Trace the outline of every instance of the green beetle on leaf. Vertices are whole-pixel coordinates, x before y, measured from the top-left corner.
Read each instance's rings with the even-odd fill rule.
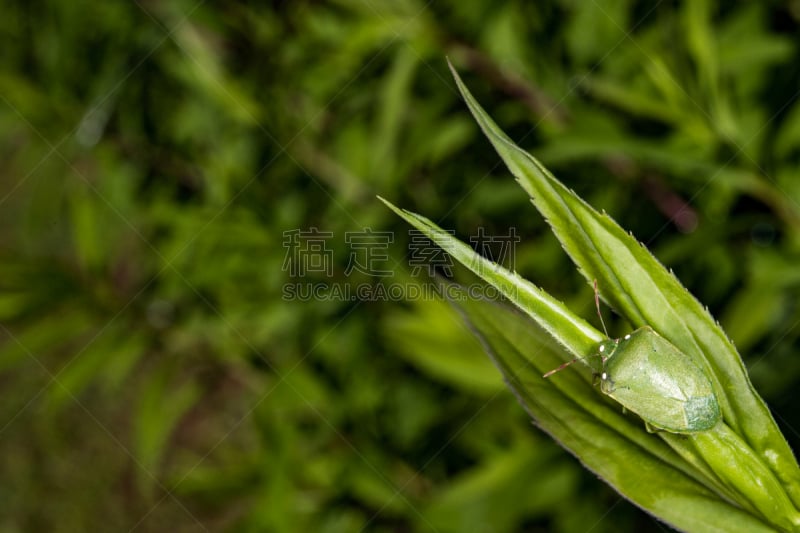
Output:
[[[648,428],[682,434],[701,432],[713,428],[720,419],[720,409],[710,381],[703,370],[688,356],[648,326],[644,326],[619,339],[609,339],[600,343],[596,352],[584,358],[576,358],[544,374],[545,379],[581,359],[592,369],[595,380],[599,379],[600,390],[643,419]],[[599,314],[599,298],[595,280],[595,299]]]

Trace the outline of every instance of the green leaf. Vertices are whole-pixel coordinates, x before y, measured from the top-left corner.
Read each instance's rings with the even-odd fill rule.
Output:
[[[197,382],[187,381],[178,384],[173,382],[170,369],[164,368],[146,386],[141,392],[135,420],[136,437],[135,450],[137,462],[142,466],[139,481],[143,490],[153,490],[153,477],[151,472],[156,471],[168,447],[170,437],[182,418],[200,399],[202,391]]]
[[[680,460],[669,461],[670,451],[660,439],[643,431],[640,423],[624,418],[617,406],[610,405],[581,382],[573,372],[562,379],[584,389],[584,393],[574,397],[571,389],[555,386],[541,377],[541,371],[561,359],[557,349],[535,322],[505,306],[486,301],[459,298],[453,300],[474,329],[510,387],[538,425],[578,458],[589,469],[602,478],[633,503],[682,530],[736,532],[773,531],[769,525],[717,495],[679,467]],[[606,411],[606,418],[597,416],[599,411]],[[638,439],[642,433],[646,436],[644,440]]]
[[[554,445],[546,446],[530,432],[526,438],[519,439],[511,448],[495,455],[456,478],[442,491],[433,495],[424,509],[424,519],[442,533],[451,532],[486,531],[487,527],[475,526],[491,524],[490,531],[513,531],[515,525],[527,516],[545,515],[561,504],[568,501],[576,491],[580,478],[578,469],[566,459],[557,457],[558,451]],[[531,483],[531,479],[536,479],[537,483]]]
[[[800,470],[792,452],[776,425],[766,405],[753,388],[741,359],[729,339],[704,307],[635,239],[605,214],[600,214],[557,180],[533,157],[516,146],[482,109],[466,88],[451,65],[456,82],[471,112],[509,169],[530,196],[534,204],[551,226],[555,234],[587,280],[597,280],[603,298],[636,327],[649,325],[707,370],[719,401],[725,423],[750,446],[780,480],[796,506],[800,505]]]
[[[604,336],[583,319],[574,315],[559,301],[521,277],[478,255],[468,246],[446,232],[424,217],[398,208],[383,198],[378,197],[381,201],[481,278],[489,282],[499,290],[501,294],[525,311],[576,357],[582,357],[592,352],[598,343],[604,340]]]
[[[504,388],[501,378],[493,371],[491,362],[486,358],[480,345],[474,337],[465,334],[465,327],[460,317],[446,302],[430,299],[413,301],[413,310],[393,309],[386,317],[383,323],[385,336],[398,353],[423,372],[441,381],[460,389],[471,391],[487,396],[495,394]]]
[[[550,334],[552,339],[564,346],[574,356],[580,358],[589,355],[605,337],[586,322],[539,288],[512,272],[482,257],[467,246],[426,218],[398,208],[381,198],[386,205],[483,279],[491,284],[520,309],[534,319],[539,326]],[[705,467],[703,460],[683,438],[677,437],[668,442],[670,446],[681,454],[683,460],[675,462],[683,467],[702,471],[703,482],[721,492],[726,491],[716,480],[715,475]],[[556,385],[563,388],[573,398],[586,394],[586,384],[590,379],[584,375],[584,380],[576,382],[573,386],[560,378]],[[539,372],[543,374],[561,364],[565,358],[560,350],[561,356],[538,366]],[[644,442],[652,441],[640,422],[637,427]],[[595,393],[589,393],[589,405],[597,401]],[[597,416],[604,417],[607,413],[598,411]],[[664,434],[664,439],[671,439],[672,435]],[[686,460],[692,465],[685,465]]]
[[[601,215],[556,180],[538,161],[515,146],[474,101],[456,74],[457,83],[477,122],[552,227],[563,246],[587,278],[599,280],[606,299],[636,326],[651,326],[699,364],[711,378],[724,418],[710,430],[682,436],[660,431],[656,436],[645,432],[641,419],[621,416],[619,405],[589,388],[587,373],[565,372],[547,383],[540,375],[565,359],[560,349],[539,350],[546,342],[517,341],[511,319],[500,320],[496,312],[487,315],[491,328],[467,314],[509,383],[536,421],[589,465],[591,457],[604,457],[603,467],[592,468],[633,501],[675,524],[675,510],[667,512],[650,498],[642,486],[619,476],[623,464],[634,463],[636,472],[652,466],[631,460],[637,452],[671,470],[653,474],[665,484],[676,476],[705,490],[701,499],[719,505],[732,506],[764,523],[787,531],[800,528],[800,515],[796,508],[798,469],[792,454],[761,399],[752,388],[739,355],[710,315],[650,253],[606,215]],[[542,290],[504,268],[485,259],[427,219],[382,201],[534,319],[539,326],[578,359],[594,352],[605,337]],[[639,448],[615,457],[597,452],[604,439],[614,441],[614,452],[634,446]],[[682,514],[692,510],[700,517],[703,504],[689,500],[676,503]],[[687,486],[677,490],[686,499],[697,490]],[[471,300],[447,294],[468,309]],[[690,529],[715,529],[697,522]],[[602,473],[613,464],[616,477]],[[711,515],[729,510],[704,510]],[[582,435],[595,433],[581,444]]]
[[[48,391],[47,396],[51,407],[56,413],[69,400],[73,400],[96,380],[105,388],[105,393],[112,393],[114,387],[127,375],[132,367],[145,351],[146,341],[142,334],[132,330],[129,324],[120,322],[110,325],[90,338],[82,348],[70,358],[54,377],[54,385]],[[113,357],[108,356],[113,353]]]

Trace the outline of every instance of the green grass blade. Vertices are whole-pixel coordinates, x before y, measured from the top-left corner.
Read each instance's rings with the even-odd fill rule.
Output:
[[[800,506],[800,470],[792,452],[776,425],[766,405],[753,388],[741,359],[729,339],[704,307],[643,246],[605,214],[600,214],[557,180],[534,158],[515,145],[484,111],[466,88],[451,65],[456,82],[471,112],[505,163],[551,226],[555,234],[587,280],[597,280],[604,299],[635,326],[649,325],[708,370],[718,397],[725,422],[750,445],[780,480],[796,506]]]
[[[586,466],[636,505],[682,530],[740,532],[773,531],[766,523],[720,497],[677,466],[672,455],[661,440],[643,431],[640,424],[620,416],[619,406],[607,405],[583,383],[576,383],[588,396],[573,397],[570,390],[562,389],[541,378],[542,365],[552,364],[560,358],[542,331],[530,319],[505,306],[490,302],[459,297],[453,304],[461,311],[502,373],[507,383],[537,424],[574,455]],[[612,424],[606,422],[613,419],[598,416],[598,410],[605,410],[621,419]],[[563,379],[576,378],[575,373],[569,373]],[[644,440],[631,439],[643,435]]]
[[[398,208],[385,199],[377,197],[392,210],[477,275],[494,286],[498,291],[533,318],[575,357],[583,357],[592,352],[605,337],[585,320],[575,315],[559,301],[521,277],[497,264],[485,259],[470,248],[423,216]]]
[[[726,501],[736,501],[744,508],[751,510],[756,509],[751,500],[732,488],[726,476],[720,476],[709,466],[702,449],[698,450],[694,442],[683,436],[661,433],[662,441],[646,431],[641,421],[622,417],[619,405],[600,395],[588,385],[589,378],[587,374],[563,373],[557,379],[545,380],[541,375],[561,364],[566,357],[562,350],[551,348],[552,357],[547,357],[547,349],[526,364],[535,369],[535,378],[526,381],[525,386],[533,387],[552,386],[604,426],[655,456],[661,461],[680,471],[711,490]],[[398,208],[381,198],[386,205],[483,279],[494,286],[534,320],[542,330],[549,332],[553,340],[567,347],[574,356],[585,355],[595,348],[603,336],[557,301],[522,278],[498,265],[487,260],[424,217]],[[764,485],[772,483],[772,476],[758,470],[757,475],[765,480]],[[528,353],[536,353],[538,348],[547,343],[527,346]],[[583,330],[596,339],[581,337]],[[722,474],[730,474],[729,468]]]

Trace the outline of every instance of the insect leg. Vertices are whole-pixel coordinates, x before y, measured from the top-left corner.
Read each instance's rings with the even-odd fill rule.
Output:
[[[565,363],[554,369],[549,371],[542,376],[545,378],[547,378],[556,373],[562,370],[568,366],[582,359],[583,358],[576,358],[572,360]]]

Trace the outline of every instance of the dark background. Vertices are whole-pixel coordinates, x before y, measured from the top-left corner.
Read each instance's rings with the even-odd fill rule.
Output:
[[[458,96],[444,59],[448,55],[478,99],[510,135],[595,207],[605,210],[649,247],[716,316],[740,349],[753,379],[794,449],[800,444],[797,403],[800,270],[800,144],[798,2],[471,1],[366,0],[259,2],[167,1],[109,2],[4,2],[0,30],[0,531],[522,532],[655,531],[666,529],[627,503],[533,427],[449,304],[430,298],[344,298],[331,291],[345,287],[419,286],[431,282],[425,267],[415,273],[409,228],[375,199],[376,193],[431,218],[460,237],[517,233],[522,239],[506,263],[596,323],[591,291],[476,127]],[[324,233],[324,270],[294,271],[288,234],[308,235],[312,228]],[[352,269],[352,236],[367,229],[392,235],[372,247],[373,269]],[[315,298],[287,297],[286,287],[323,287]],[[605,311],[616,332],[628,328]]]

